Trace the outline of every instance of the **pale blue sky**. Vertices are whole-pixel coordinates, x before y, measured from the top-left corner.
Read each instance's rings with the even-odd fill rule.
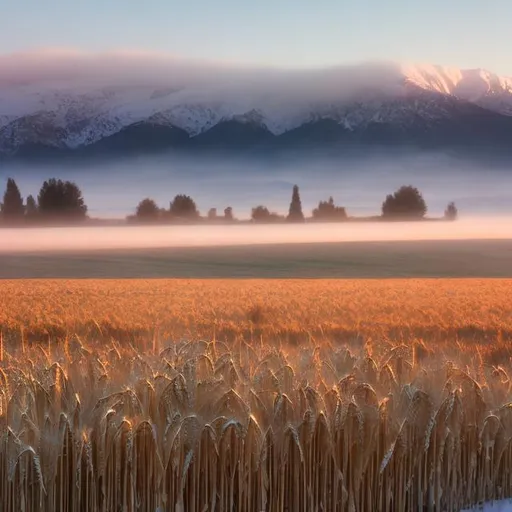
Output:
[[[185,57],[296,67],[329,65],[375,59],[428,62],[469,68],[481,67],[512,76],[512,0],[254,0],[72,0],[0,0],[0,53],[7,53],[41,47],[68,47],[97,52],[121,48],[165,52]]]

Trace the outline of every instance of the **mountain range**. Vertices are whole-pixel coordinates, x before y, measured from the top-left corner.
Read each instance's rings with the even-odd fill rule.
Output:
[[[392,63],[373,63],[319,70],[262,70],[160,61],[153,66],[139,67],[137,62],[123,61],[122,67],[83,65],[78,74],[67,60],[56,73],[20,73],[23,63],[15,69],[0,59],[0,155],[5,158],[75,155],[82,156],[151,152],[170,149],[197,151],[204,148],[226,150],[300,148],[342,148],[348,145],[369,146],[405,146],[512,152],[512,80],[481,69],[466,70],[430,65],[400,65]]]

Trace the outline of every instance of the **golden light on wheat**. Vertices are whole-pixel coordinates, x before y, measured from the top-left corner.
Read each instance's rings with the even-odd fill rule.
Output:
[[[0,509],[8,511],[273,511],[457,511],[480,502],[512,496],[512,426],[510,340],[512,282],[391,282],[274,282],[222,284],[215,282],[126,283],[72,282],[59,291],[47,282],[7,282],[0,285],[2,337],[0,371]],[[180,339],[188,333],[197,333],[215,324],[208,338]],[[275,308],[287,296],[294,307]],[[45,290],[47,301],[41,304],[38,294]],[[142,318],[153,318],[143,331]]]

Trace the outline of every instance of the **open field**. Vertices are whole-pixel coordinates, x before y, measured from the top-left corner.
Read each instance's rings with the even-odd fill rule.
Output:
[[[422,240],[416,241],[395,241],[285,244],[254,245],[215,247],[184,247],[164,248],[58,251],[48,252],[26,252],[0,251],[0,279],[19,278],[241,278],[341,278],[458,277],[512,277],[512,240]],[[9,244],[8,236],[4,241],[7,248]]]
[[[0,280],[0,325],[5,333],[19,338],[22,331],[27,340],[50,337],[60,339],[73,333],[95,338],[125,340],[150,339],[160,343],[183,338],[194,339],[235,339],[293,342],[306,341],[309,337],[347,342],[362,342],[367,339],[396,343],[418,338],[429,342],[477,342],[487,350],[495,350],[497,337],[512,342],[512,280],[491,279],[441,280],[402,280],[74,280]]]
[[[483,502],[512,497],[512,280],[387,280],[72,280],[68,281],[20,280],[0,281],[0,438],[0,509],[8,511],[145,511],[212,512],[409,511],[461,511]]]

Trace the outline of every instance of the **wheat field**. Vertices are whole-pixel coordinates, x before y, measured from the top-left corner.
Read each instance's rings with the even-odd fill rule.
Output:
[[[221,512],[412,511],[458,511],[487,501],[512,497],[512,402],[511,398],[512,280],[188,281],[35,281],[0,281],[0,511],[136,511]]]

